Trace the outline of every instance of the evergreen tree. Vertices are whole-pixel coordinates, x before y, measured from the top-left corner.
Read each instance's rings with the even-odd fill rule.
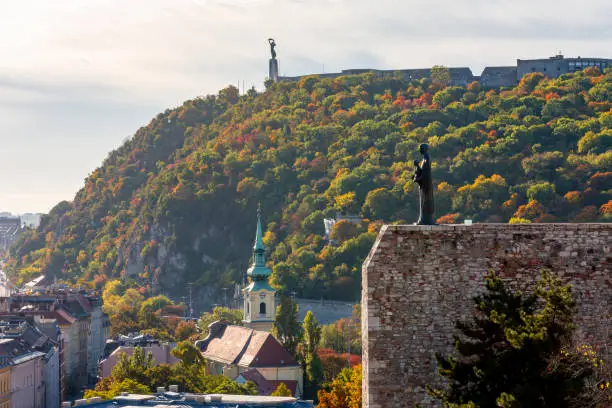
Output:
[[[302,328],[299,323],[298,314],[298,306],[289,296],[281,295],[279,304],[277,307],[272,333],[283,345],[288,352],[295,356],[297,355],[297,346],[299,343],[302,336]]]
[[[580,359],[564,352],[564,346],[570,344],[574,328],[572,321],[575,305],[569,285],[562,285],[559,279],[545,271],[537,283],[533,294],[526,295],[509,290],[501,279],[491,272],[486,279],[486,292],[475,298],[476,313],[471,321],[456,323],[461,335],[455,336],[455,346],[458,356],[437,356],[440,375],[446,379],[449,386],[445,389],[429,388],[430,394],[443,402],[446,407],[492,407],[499,406],[508,408],[525,407],[586,407],[595,406],[593,399],[585,391],[586,384],[594,372],[593,367],[584,359]]]
[[[321,327],[318,321],[312,312],[308,311],[305,316],[302,327],[303,327],[303,339],[304,355],[311,355],[315,354],[320,342],[321,338]]]
[[[323,379],[323,366],[321,360],[317,354],[317,350],[321,339],[321,327],[313,313],[308,310],[303,322],[303,339],[301,347],[303,363],[306,376],[306,380],[304,389],[305,397],[309,398],[316,395],[316,391],[319,387]]]

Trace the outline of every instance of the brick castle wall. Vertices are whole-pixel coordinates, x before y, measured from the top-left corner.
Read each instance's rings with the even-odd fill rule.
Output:
[[[573,292],[578,304],[577,316],[578,338],[600,346],[611,342],[612,288],[612,224],[476,224],[467,225],[415,226],[384,226],[363,266],[362,299],[363,357],[363,407],[375,408],[398,407],[413,407],[416,402],[434,406],[426,395],[425,386],[438,380],[435,352],[452,352],[452,338],[457,320],[471,317],[473,309],[472,298],[484,289],[484,278],[490,270],[495,270],[517,288],[532,287],[541,269],[550,269],[573,285]],[[603,358],[610,359],[610,352]]]

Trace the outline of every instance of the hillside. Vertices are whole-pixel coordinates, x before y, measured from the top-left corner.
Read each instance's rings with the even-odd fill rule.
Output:
[[[612,70],[604,75],[592,68],[551,81],[538,74],[527,75],[514,90],[482,90],[477,83],[464,87],[448,87],[428,79],[410,82],[394,77],[376,78],[372,73],[333,79],[304,78],[297,82],[268,83],[266,92],[241,95],[231,86],[214,95],[187,101],[181,107],[163,112],[107,157],[102,166],[90,174],[72,202],[59,203],[35,230],[24,232],[11,250],[7,271],[20,282],[42,272],[66,280],[102,287],[109,278],[121,276],[157,293],[160,289],[182,295],[188,282],[195,282],[203,294],[214,295],[216,289],[241,280],[250,258],[257,203],[261,202],[268,231],[265,238],[274,275],[274,284],[305,297],[349,299],[359,298],[361,267],[382,222],[413,223],[417,218],[418,188],[410,181],[419,143],[430,143],[436,191],[436,213],[440,223],[461,222],[466,218],[482,222],[507,222],[512,218],[537,222],[611,221],[612,209]],[[363,215],[361,226],[339,221],[333,229],[334,246],[324,241],[324,219],[339,213]]]

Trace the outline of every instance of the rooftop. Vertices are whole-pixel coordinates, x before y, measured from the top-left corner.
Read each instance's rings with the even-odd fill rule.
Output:
[[[297,366],[298,364],[295,360],[270,333],[239,326],[228,325],[222,322],[217,322],[218,327],[211,328],[209,336],[195,345],[200,348],[204,358],[227,364],[233,364],[245,367],[284,367]]]
[[[303,401],[290,397],[251,396],[239,395],[211,394],[167,393],[155,395],[126,394],[109,401],[99,401],[95,399],[75,401],[75,405],[69,406],[83,406],[101,408],[121,407],[128,408],[146,405],[153,408],[178,407],[216,407],[247,408],[260,407],[293,408],[313,408],[313,401]]]

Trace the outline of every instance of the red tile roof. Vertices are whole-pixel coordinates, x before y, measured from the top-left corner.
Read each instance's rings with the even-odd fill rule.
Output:
[[[273,367],[294,366],[299,365],[295,360],[270,333],[255,331],[248,346],[239,363],[240,366],[257,367]]]
[[[277,389],[280,383],[284,383],[294,396],[297,388],[297,381],[286,380],[278,381],[268,380],[256,369],[250,369],[240,374],[246,381],[252,381],[257,387],[259,395],[269,396],[271,394]]]
[[[257,387],[259,395],[269,395],[276,390],[271,383],[256,369],[250,369],[240,374],[246,381],[252,381]]]
[[[219,336],[210,340],[204,347],[202,351],[203,357],[226,364],[233,364],[245,367],[274,367],[297,366],[298,364],[295,360],[270,333],[255,330],[243,327],[229,325],[217,335]]]
[[[54,311],[40,311],[30,310],[19,312],[19,315],[30,316],[40,316],[49,319],[56,319],[59,325],[70,325],[78,320],[63,309],[58,309]],[[12,316],[16,314],[13,312],[0,312],[0,316]]]
[[[236,326],[227,326],[220,337],[212,339],[208,344],[205,350],[202,351],[202,355],[206,358],[228,364],[236,364],[239,358],[245,349],[250,339],[253,330],[244,327]]]

